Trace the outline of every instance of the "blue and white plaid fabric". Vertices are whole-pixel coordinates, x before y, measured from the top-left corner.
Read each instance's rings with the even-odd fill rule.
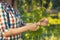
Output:
[[[17,28],[22,26],[26,24],[24,23],[23,22],[20,17],[20,13],[16,12],[8,3],[4,2],[0,2],[0,40],[17,40],[22,36],[20,34],[18,35],[7,37],[7,38],[2,35],[5,31],[7,31],[11,28]]]

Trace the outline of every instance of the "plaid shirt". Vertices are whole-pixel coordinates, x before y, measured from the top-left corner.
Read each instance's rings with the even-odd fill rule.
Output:
[[[20,13],[16,12],[8,3],[4,2],[0,2],[0,40],[17,40],[22,36],[20,35],[11,36],[7,38],[2,35],[3,33],[4,35],[4,32],[9,30],[9,28],[17,28],[22,26],[25,25],[21,19],[20,17]]]

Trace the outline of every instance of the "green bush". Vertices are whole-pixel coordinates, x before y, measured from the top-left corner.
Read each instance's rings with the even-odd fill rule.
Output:
[[[41,3],[41,1],[40,0],[37,0],[37,1],[36,0],[17,0],[18,3],[18,8],[21,14],[21,17],[24,22],[29,23],[31,22],[32,23],[39,21],[41,18],[46,17],[47,18],[50,17],[50,12],[45,12],[51,10],[51,8],[52,8],[53,4],[52,4],[52,1],[51,0],[47,9],[43,6],[46,3],[46,0],[42,0],[42,7],[40,3]],[[48,24],[46,27],[42,27],[40,26],[38,30],[33,32],[32,31],[24,32],[24,33],[22,33],[22,38],[23,38],[23,40],[49,40],[50,39],[50,40],[60,40],[60,24],[57,24],[57,25],[56,24],[51,24],[52,22]],[[48,9],[48,10],[47,10]],[[57,18],[56,18],[57,19]],[[49,21],[50,21],[50,20]]]

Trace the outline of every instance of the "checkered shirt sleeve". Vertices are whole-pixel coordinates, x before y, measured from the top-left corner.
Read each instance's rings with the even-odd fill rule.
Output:
[[[11,36],[7,38],[6,38],[3,36],[4,32],[8,31],[10,28],[17,28],[25,25],[25,24],[20,17],[20,13],[17,12],[7,3],[0,2],[0,40],[18,40],[18,38],[22,37],[19,35]]]

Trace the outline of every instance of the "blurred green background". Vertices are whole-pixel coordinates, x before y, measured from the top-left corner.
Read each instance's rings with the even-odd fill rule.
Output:
[[[26,23],[32,23],[36,22],[45,17],[49,20],[49,22],[47,26],[45,27],[40,26],[38,30],[33,32],[31,31],[26,32],[22,33],[22,39],[25,40],[60,40],[60,0],[17,0],[17,5],[19,6],[17,6],[21,15],[22,20]]]

